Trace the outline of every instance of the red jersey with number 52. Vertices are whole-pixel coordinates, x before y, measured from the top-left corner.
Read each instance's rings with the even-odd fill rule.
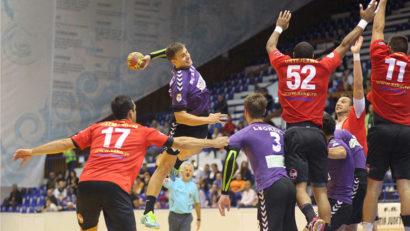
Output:
[[[79,182],[86,181],[108,181],[117,184],[125,191],[129,193],[134,181],[140,170],[147,148],[151,145],[155,145],[160,147],[166,144],[168,136],[162,134],[158,131],[154,129],[145,127],[127,120],[119,120],[115,121],[107,121],[94,124],[73,136],[72,139],[76,146],[83,149],[91,145],[90,150],[89,158],[80,177]]]
[[[385,119],[395,123],[406,125],[410,125],[410,72],[409,57],[405,54],[401,52],[389,54],[389,47],[385,44],[383,40],[375,40],[370,47],[370,53],[372,69],[371,80],[371,91],[367,97],[372,104],[376,113]]]
[[[283,54],[277,49],[270,54],[270,60],[271,64],[277,72],[279,81],[279,86],[278,93],[280,102],[283,109],[282,118],[288,123],[295,123],[307,121],[311,121],[317,125],[322,126],[322,121],[327,94],[328,84],[331,73],[340,65],[341,61],[339,54],[334,51],[321,60],[302,58],[297,58],[293,59],[289,56]]]

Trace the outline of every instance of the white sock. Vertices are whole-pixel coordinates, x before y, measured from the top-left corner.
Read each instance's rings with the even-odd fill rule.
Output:
[[[365,222],[362,223],[363,229],[363,231],[372,231],[373,229],[373,223]]]

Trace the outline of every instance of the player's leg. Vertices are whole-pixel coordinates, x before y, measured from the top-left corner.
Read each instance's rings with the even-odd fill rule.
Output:
[[[376,217],[378,205],[378,199],[382,190],[383,180],[386,172],[389,166],[392,147],[394,143],[394,139],[396,131],[390,124],[386,125],[382,124],[377,124],[369,129],[368,138],[369,150],[368,148],[367,164],[369,168],[368,183],[363,208],[363,231],[371,231],[373,228],[373,223]]]
[[[331,222],[331,229],[332,231],[339,230],[344,230],[344,229],[346,225],[349,221],[352,213],[352,205],[344,203],[344,202],[336,200],[332,198],[328,198],[331,205],[331,215],[332,213]]]
[[[331,209],[329,201],[327,195],[327,190],[325,186],[320,187],[312,185],[312,191],[316,201],[318,208],[319,217],[325,221],[327,223],[331,223]]]
[[[286,193],[285,194],[287,198],[287,204],[284,213],[285,214],[283,222],[284,222],[284,229],[282,230],[297,231],[297,227],[295,218],[295,214],[296,194],[296,189],[294,184],[288,179],[283,178],[283,183],[286,189]]]
[[[353,193],[352,208],[353,206],[352,215],[348,225],[345,227],[345,231],[357,231],[358,223],[362,222],[362,214],[364,198],[366,194],[367,182],[367,173],[365,169],[355,169],[355,177],[353,189]]]
[[[306,190],[309,177],[308,169],[309,169],[307,161],[306,154],[303,149],[303,146],[306,145],[305,141],[304,128],[291,128],[286,131],[284,136],[285,150],[285,163],[288,174],[290,178],[296,185],[296,199],[297,203],[303,214],[304,214],[308,224],[311,222],[316,215],[313,209],[312,202],[309,195]]]
[[[410,172],[409,168],[410,164],[410,126],[398,125],[400,131],[396,140],[395,149],[393,150],[391,166],[393,175],[396,179],[397,187],[401,202],[401,217],[406,231],[410,230]]]
[[[169,231],[179,231],[180,229],[181,220],[179,215],[171,211],[169,213],[168,219],[169,227]]]
[[[77,205],[76,209],[77,217],[78,222],[82,230],[91,231],[96,231],[98,223],[99,216],[102,208],[101,195],[99,192],[99,188],[98,182],[88,181],[80,182],[78,186],[77,195]]]
[[[102,189],[104,193],[102,197],[103,205],[103,212],[106,224],[108,230],[136,231],[136,225],[132,202],[129,194],[117,185],[113,183],[109,182],[102,182]]]

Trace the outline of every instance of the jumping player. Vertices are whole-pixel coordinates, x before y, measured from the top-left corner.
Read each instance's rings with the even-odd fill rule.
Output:
[[[406,231],[410,231],[410,115],[410,68],[408,52],[408,41],[406,37],[401,35],[396,35],[391,37],[387,45],[384,41],[385,13],[387,0],[381,0],[379,8],[374,20],[370,50],[371,66],[372,66],[371,83],[372,87],[370,92],[367,97],[373,105],[374,111],[374,125],[369,129],[368,136],[368,141],[369,147],[367,161],[369,172],[367,191],[364,202],[363,213],[363,230],[368,231],[372,229],[377,210],[377,201],[382,189],[383,179],[386,172],[390,166],[393,176],[396,180],[398,192],[401,200],[401,217]]]
[[[361,22],[345,37],[340,45],[335,50],[320,61],[314,59],[314,49],[308,42],[300,42],[294,47],[293,58],[283,54],[277,49],[278,40],[282,31],[288,28],[291,15],[290,11],[281,12],[277,21],[276,26],[266,45],[266,49],[269,55],[271,64],[278,74],[279,82],[278,94],[283,110],[282,118],[287,122],[287,129],[285,133],[285,161],[287,170],[291,179],[295,181],[296,185],[298,205],[306,217],[308,223],[319,221],[313,209],[309,195],[306,191],[307,183],[311,182],[312,190],[318,205],[319,217],[326,222],[325,230],[330,230],[331,211],[326,191],[327,173],[327,145],[325,137],[321,131],[323,114],[327,93],[328,83],[330,75],[336,67],[340,65],[341,60],[363,31],[368,22],[373,19],[377,3],[373,1],[365,11],[360,5]]]
[[[93,231],[97,230],[98,220],[102,209],[108,230],[115,230],[132,231],[136,230],[136,226],[132,203],[129,193],[143,161],[147,147],[151,145],[187,149],[191,148],[222,147],[228,145],[228,138],[224,137],[212,140],[208,140],[185,137],[172,138],[162,134],[154,129],[145,127],[136,123],[136,107],[130,96],[119,95],[111,103],[112,111],[117,120],[100,122],[92,125],[72,137],[53,141],[31,149],[18,149],[14,155],[14,161],[22,158],[21,166],[31,159],[34,155],[47,154],[56,154],[76,147],[82,149],[90,147],[90,154],[79,180],[77,203],[77,217],[81,230]]]
[[[172,105],[174,112],[174,118],[171,124],[170,135],[172,137],[186,136],[200,138],[206,138],[208,133],[208,124],[222,123],[222,120],[227,120],[227,115],[219,113],[211,114],[208,113],[210,98],[208,89],[204,80],[198,71],[194,67],[189,53],[184,44],[176,42],[171,44],[165,49],[150,54],[143,58],[143,62],[142,69],[145,69],[151,60],[160,57],[167,57],[170,62],[174,65],[173,71],[173,76],[170,82],[170,94],[172,98]],[[154,212],[154,205],[157,197],[161,189],[163,180],[173,167],[173,175],[175,175],[183,160],[187,159],[192,155],[197,153],[202,149],[185,149],[179,150],[168,148],[161,156],[158,167],[155,171],[148,185],[147,192],[147,201],[145,210],[141,221],[146,227],[159,228]]]
[[[296,192],[295,187],[287,175],[284,163],[284,150],[283,131],[272,126],[264,122],[264,115],[266,111],[267,99],[261,94],[251,94],[245,98],[244,105],[244,116],[249,125],[231,136],[223,171],[223,181],[222,194],[218,202],[221,215],[225,216],[225,207],[230,210],[230,199],[228,194],[231,180],[234,174],[234,164],[241,148],[244,150],[255,173],[255,176],[259,191],[258,196],[259,201],[258,206],[258,219],[260,230],[279,231],[296,231],[295,214]]]
[[[363,85],[362,69],[360,59],[360,50],[364,37],[360,36],[355,45],[351,47],[354,62],[353,69],[354,80],[353,93],[353,99],[345,96],[339,98],[336,105],[335,110],[337,117],[336,129],[345,129],[355,136],[360,144],[356,142],[352,142],[352,145],[362,145],[365,154],[361,153],[354,155],[355,170],[353,192],[353,200],[352,204],[353,208],[352,217],[345,229],[347,231],[353,231],[357,230],[357,224],[362,221],[362,212],[364,197],[366,193],[367,181],[366,161],[365,156],[367,152],[366,125],[365,127],[365,103]],[[345,142],[349,145],[349,140]]]

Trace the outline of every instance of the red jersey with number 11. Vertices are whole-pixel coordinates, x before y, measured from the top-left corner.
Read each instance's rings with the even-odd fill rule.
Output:
[[[369,100],[373,105],[375,112],[382,117],[392,122],[410,126],[410,70],[409,57],[405,54],[401,52],[390,54],[389,51],[389,47],[385,44],[383,40],[375,40],[370,47],[370,53],[372,69],[371,80],[371,91],[367,96]]]
[[[311,121],[317,125],[322,126],[322,121],[327,94],[328,84],[331,73],[340,65],[341,61],[339,54],[334,51],[321,60],[302,58],[298,58],[292,59],[290,56],[284,55],[277,49],[270,54],[270,60],[271,64],[277,72],[279,81],[279,86],[278,93],[280,102],[283,109],[282,118],[288,123],[295,123],[307,121]]]
[[[107,121],[94,124],[73,136],[72,139],[76,146],[83,149],[91,145],[90,150],[89,158],[80,177],[79,182],[86,181],[108,181],[116,184],[129,193],[135,179],[139,172],[147,149],[150,145],[161,146],[165,145],[169,137],[162,134],[158,131],[154,129],[145,127],[127,120],[118,120],[116,121]]]

